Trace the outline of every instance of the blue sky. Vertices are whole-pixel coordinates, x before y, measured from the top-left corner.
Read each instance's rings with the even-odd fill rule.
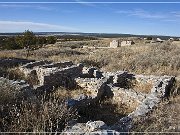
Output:
[[[76,2],[68,4],[56,3],[30,3],[14,3],[24,1],[26,0],[1,0],[0,2],[5,2],[0,4],[0,32],[22,32],[26,29],[29,29],[35,32],[40,31],[67,32],[89,32],[112,33],[127,33],[134,34],[161,35],[165,35],[180,36],[180,3],[171,3],[165,4],[161,3],[135,3],[125,3],[127,4],[117,3],[112,4],[104,3],[80,3],[83,2],[110,2],[110,0],[64,0],[64,2]],[[172,2],[169,0],[158,0],[158,2]],[[40,2],[52,2],[49,0],[37,0]],[[52,0],[55,2],[62,2],[62,0]],[[122,2],[122,0],[112,0],[115,2]],[[29,0],[29,2],[37,2],[37,1],[33,0]],[[148,0],[152,2],[154,1],[157,2],[157,0]],[[6,2],[15,2],[13,3],[4,3]],[[128,0],[134,2],[135,0]],[[138,2],[141,0],[136,0]],[[178,2],[178,0],[175,1]]]

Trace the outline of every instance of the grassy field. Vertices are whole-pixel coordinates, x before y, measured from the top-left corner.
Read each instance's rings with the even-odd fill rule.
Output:
[[[91,45],[95,44],[98,46],[107,46],[108,39],[104,41],[91,41],[60,43],[53,45],[49,45],[43,48],[37,50],[31,51],[27,58],[27,50],[6,50],[0,51],[0,58],[22,58],[34,60],[48,60],[56,62],[63,61],[72,61],[75,63],[82,63],[87,66],[93,66],[98,68],[103,71],[107,71],[112,72],[120,70],[124,70],[128,71],[132,73],[150,75],[170,75],[178,77],[180,76],[180,42],[173,44],[169,42],[150,44],[136,44],[131,46],[115,48],[115,49],[110,48],[106,49],[92,49],[82,48],[83,45],[93,46]],[[180,97],[178,94],[180,90],[180,82],[176,81],[175,91],[172,95],[169,101],[163,102],[152,112],[150,112],[146,117],[137,118],[134,122],[135,126],[132,131],[145,131],[149,132],[156,131],[168,132],[175,131],[180,131],[179,115],[180,109]],[[44,125],[39,125],[36,123],[29,123],[38,126],[33,129],[29,129],[31,132],[32,130],[39,131],[47,131],[43,128],[47,128],[51,126],[52,131],[53,130],[53,126],[57,126],[57,124],[51,125],[48,124],[57,123],[57,120],[62,121],[67,121],[78,117],[74,111],[72,117],[68,115],[72,110],[68,110],[67,108],[63,108],[63,113],[57,112],[59,118],[55,117],[56,113],[52,114],[44,108],[43,109],[43,104],[50,105],[50,107],[54,112],[58,111],[55,102],[51,100],[47,100],[39,105],[45,117],[41,117],[39,113],[32,112],[31,114],[28,114],[28,119],[29,117],[34,118],[30,121],[35,122],[38,118],[40,123],[44,120],[48,122]],[[25,129],[20,129],[20,127],[27,126],[23,125],[28,121],[22,121],[26,118],[23,117],[19,119],[15,119],[16,121],[21,120],[22,122],[17,128],[12,122],[9,130],[7,127],[7,131],[17,131],[19,130],[24,131],[28,131],[28,127]],[[14,102],[14,98],[12,95],[12,88],[10,87],[0,89],[3,93],[6,88],[8,92],[0,99],[1,105],[8,100],[8,96],[12,98]],[[78,92],[73,90],[71,94],[70,92],[64,90],[64,93],[56,91],[55,94],[59,97],[65,97],[74,95],[73,92]],[[28,110],[33,108],[37,109],[37,105],[33,104],[29,106],[23,104],[24,108],[21,113],[22,117]],[[1,69],[1,72],[6,72],[11,73],[6,69]],[[52,117],[53,121],[47,121],[48,117]],[[8,114],[13,116],[11,117],[15,117],[16,113]],[[3,121],[3,117],[0,118],[0,123],[4,122]],[[61,98],[61,107],[64,104]],[[102,105],[106,106],[107,103]],[[2,113],[5,110],[1,110]],[[65,118],[62,116],[65,115]]]
[[[79,48],[71,49],[67,47],[63,47],[60,45],[55,46],[53,45],[46,48],[42,48],[38,50],[31,51],[29,57],[27,57],[27,52],[24,50],[0,51],[0,58],[14,57],[17,58],[26,58],[36,60],[50,60],[55,62],[60,61],[72,61],[75,63],[82,63],[88,66],[94,66],[99,68],[104,71],[111,71],[111,72],[120,70],[124,70],[135,73],[139,74],[143,74],[166,75],[173,75],[177,76],[180,75],[180,44],[172,44],[165,42],[166,43],[148,44],[134,45],[126,47],[121,47],[114,49],[91,49]]]

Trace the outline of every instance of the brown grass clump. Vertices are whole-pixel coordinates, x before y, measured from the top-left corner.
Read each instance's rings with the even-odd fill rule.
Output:
[[[12,85],[9,84],[9,82],[8,84],[6,80],[2,81],[1,79],[0,84],[0,105],[6,104],[7,102],[7,104],[11,102],[14,102],[16,99],[18,95],[20,95],[21,92],[20,89]]]
[[[5,82],[1,82],[0,95],[0,132],[60,132],[66,127],[68,122],[72,120],[77,119],[78,117],[76,110],[67,106],[65,100],[63,99],[56,98],[55,96],[49,95],[42,95],[38,97],[36,101],[27,100],[23,98],[23,93],[21,93],[20,89],[14,87]]]
[[[87,91],[81,88],[78,88],[70,90],[66,89],[62,87],[58,87],[60,88],[56,88],[58,89],[54,91],[53,94],[55,97],[62,98],[73,98],[79,96],[81,94],[87,95],[88,94]]]
[[[153,86],[153,84],[149,82],[145,83],[134,81],[132,83],[132,89],[138,92],[143,92],[141,93],[149,94],[150,93]]]
[[[16,103],[4,105],[1,106],[0,131],[3,132],[52,132],[61,131],[66,127],[68,122],[73,119],[77,118],[76,112],[71,108],[68,109],[64,102],[57,100],[53,99],[55,100],[43,101],[39,102],[41,103],[29,103],[25,101],[23,101],[20,103]]]

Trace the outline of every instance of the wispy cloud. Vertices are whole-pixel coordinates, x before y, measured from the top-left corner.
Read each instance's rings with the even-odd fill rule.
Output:
[[[116,13],[123,14],[125,14],[129,16],[136,16],[140,18],[155,19],[163,19],[167,18],[167,15],[166,15],[162,13],[152,13],[141,9],[137,9],[135,10],[124,10],[116,11]]]
[[[0,4],[0,7],[3,8],[32,8],[40,10],[43,10],[50,11],[54,9],[46,6],[39,5],[35,5],[21,4]]]
[[[86,2],[88,1],[80,0],[75,0],[75,2],[86,6],[90,6],[95,7],[95,4],[89,3]]]
[[[170,13],[176,17],[180,17],[180,11],[174,11]]]
[[[77,29],[75,28],[70,27],[66,26],[56,25],[44,23],[31,22],[25,21],[0,21],[0,32],[19,32],[23,31],[27,29],[29,29],[33,31],[48,31],[46,32],[51,31],[77,31]]]

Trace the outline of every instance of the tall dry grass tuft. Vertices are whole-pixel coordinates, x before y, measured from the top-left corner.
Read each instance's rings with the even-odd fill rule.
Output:
[[[56,98],[55,96],[49,95],[42,95],[36,98],[37,99],[36,101],[32,100],[27,100],[21,97],[23,97],[23,93],[19,89],[9,85],[5,82],[2,85],[1,83],[0,94],[0,132],[55,132],[59,132],[63,130],[67,125],[69,121],[74,120],[78,118],[77,111],[73,108],[69,108],[66,103],[64,99]]]
[[[67,125],[69,121],[74,119],[78,117],[77,116],[76,112],[72,108],[68,108],[64,102],[53,99],[54,100],[44,101],[43,100],[39,103],[31,103],[24,101],[20,102],[22,103],[18,103],[3,105],[1,107],[1,118],[0,125],[1,132],[54,132],[58,131],[59,132],[63,130]]]

